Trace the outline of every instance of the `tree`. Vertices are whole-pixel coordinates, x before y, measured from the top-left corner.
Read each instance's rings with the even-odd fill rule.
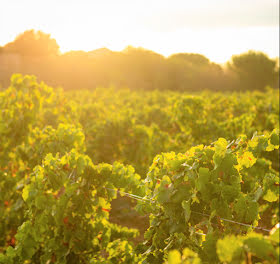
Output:
[[[167,60],[169,69],[169,87],[174,90],[187,91],[197,91],[206,89],[217,90],[222,87],[223,75],[223,71],[220,65],[210,62],[210,60],[204,56],[200,54],[190,53],[179,53],[170,56]]]
[[[261,52],[252,51],[248,51],[247,53],[232,56],[231,60],[228,64],[229,69],[237,75],[239,82],[238,84],[242,90],[264,90],[265,86],[269,85],[273,87],[276,85],[277,75],[277,64],[276,60],[271,59],[265,54]]]
[[[121,57],[123,65],[123,74],[125,78],[125,86],[129,87],[133,87],[136,89],[152,90],[157,88],[164,89],[166,88],[166,72],[167,70],[165,58],[161,55],[149,50],[142,48],[136,48],[129,46],[122,52],[123,56]]]
[[[28,30],[21,34],[17,36],[15,40],[14,41],[9,43],[4,46],[4,51],[10,53],[16,53],[25,56],[38,56],[36,57],[44,56],[48,56],[57,55],[59,51],[59,47],[55,39],[51,39],[50,34],[47,34],[41,31]]]
[[[195,66],[204,66],[209,64],[210,63],[209,59],[204,56],[200,54],[192,53],[176,53],[178,54],[174,54],[169,57],[171,59],[179,59]]]

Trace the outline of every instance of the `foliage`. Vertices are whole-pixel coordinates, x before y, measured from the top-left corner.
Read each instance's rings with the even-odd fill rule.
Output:
[[[232,56],[231,61],[228,66],[238,75],[239,79],[239,84],[241,89],[258,90],[263,90],[266,85],[274,86],[278,86],[277,79],[278,73],[277,71],[276,60],[271,59],[265,54],[261,52],[249,51],[243,54]]]
[[[279,130],[275,130],[270,134],[256,136],[251,140],[245,142],[244,137],[232,142],[228,142],[222,138],[218,139],[212,146],[206,146],[200,145],[192,148],[184,154],[164,153],[156,156],[145,180],[146,194],[144,198],[152,201],[150,205],[144,204],[137,209],[150,212],[150,227],[145,234],[145,254],[149,263],[160,263],[164,258],[164,253],[168,250],[188,247],[198,253],[203,261],[214,262],[218,260],[215,246],[218,239],[230,234],[235,235],[240,235],[250,231],[251,226],[257,226],[262,214],[259,209],[260,205],[266,202],[271,211],[279,205],[279,177],[276,171],[269,167],[264,176],[261,170],[255,169],[260,165],[256,162],[263,151],[272,151],[279,148],[279,143],[273,139],[279,138]],[[201,233],[206,233],[205,241],[202,240]],[[235,222],[247,224],[242,226],[233,223]],[[253,170],[256,174],[251,174],[249,170]],[[247,178],[247,173],[253,175]]]
[[[219,259],[222,263],[241,263],[247,261],[252,262],[271,263],[277,263],[279,260],[279,225],[272,230],[269,236],[265,236],[252,232],[245,236],[235,236],[229,235],[222,239],[218,240],[217,245],[217,252]]]
[[[21,34],[17,36],[17,37],[14,41],[7,44],[3,47],[4,51],[10,53],[14,53],[19,54],[25,56],[35,56],[39,57],[44,56],[57,55],[59,51],[59,47],[55,39],[51,39],[50,34],[47,34],[41,31],[27,30]]]
[[[271,89],[263,93],[259,92],[240,94],[236,93],[225,95],[217,93],[197,95],[151,92],[132,92],[128,90],[98,89],[94,92],[65,93],[61,90],[56,93],[50,86],[37,82],[34,76],[13,75],[10,87],[0,94],[0,263],[172,263],[277,263],[279,256],[279,148],[279,111],[278,94]],[[139,201],[136,207],[138,213],[150,214],[150,226],[144,235],[145,241],[135,246],[131,241],[140,233],[136,230],[117,225],[109,220],[112,199],[117,199],[117,192],[130,194]]]
[[[234,55],[231,60],[227,63],[228,67],[212,62],[202,54],[186,53],[176,53],[166,58],[160,54],[143,48],[137,48],[129,46],[122,51],[118,52],[104,48],[88,51],[71,51],[60,55],[58,43],[50,35],[40,31],[28,30],[20,34],[13,42],[7,43],[2,49],[0,46],[0,61],[4,61],[1,68],[0,83],[4,88],[8,87],[11,73],[18,72],[22,74],[33,74],[39,76],[44,81],[54,86],[62,86],[67,90],[73,90],[88,89],[92,91],[98,87],[108,87],[112,85],[118,88],[128,87],[132,90],[150,91],[155,90],[166,91],[195,92],[208,90],[215,91],[239,91],[264,90],[266,86],[279,88],[279,66],[276,61],[261,52],[253,51],[238,55]]]

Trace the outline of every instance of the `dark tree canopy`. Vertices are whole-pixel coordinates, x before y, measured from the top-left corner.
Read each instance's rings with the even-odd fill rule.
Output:
[[[277,64],[276,60],[271,59],[265,54],[261,52],[251,51],[247,51],[249,52],[238,55],[234,55],[228,65],[231,70],[236,73],[239,79],[241,89],[260,90],[264,89],[266,85],[274,86],[276,85],[277,75]]]
[[[168,59],[169,74],[169,78],[170,86],[175,90],[182,90],[180,91],[188,90],[192,90],[194,91],[206,89],[216,89],[223,86],[223,72],[221,66],[215,63],[211,63],[209,59],[204,56],[200,54],[190,53],[180,53],[172,55]]]
[[[209,59],[204,56],[200,54],[192,53],[179,53],[172,55],[168,58],[173,59],[178,59],[189,63],[195,65],[199,66],[206,65],[210,63]]]
[[[262,52],[250,51],[246,53],[233,56],[227,67],[211,62],[207,57],[196,53],[179,53],[171,55],[167,58],[153,51],[142,48],[137,48],[130,46],[119,52],[110,50],[104,47],[90,51],[71,51],[63,54],[59,54],[59,45],[47,34],[40,31],[28,30],[21,34],[13,41],[0,48],[0,84],[4,87],[8,85],[12,73],[33,74],[53,86],[62,86],[66,89],[93,89],[97,87],[108,87],[112,85],[118,87],[126,87],[137,90],[155,90],[193,91],[210,90],[214,91],[237,90],[261,90],[268,86],[279,87],[279,61],[270,58]]]
[[[59,52],[59,47],[55,39],[52,39],[49,34],[44,33],[40,31],[29,30],[17,36],[15,40],[14,41],[9,43],[4,46],[5,51],[11,53],[16,53],[25,56],[48,56],[57,55]]]

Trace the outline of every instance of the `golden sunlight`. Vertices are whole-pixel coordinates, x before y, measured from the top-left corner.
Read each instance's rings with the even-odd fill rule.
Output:
[[[1,0],[0,21],[0,264],[24,263],[29,264],[144,264],[215,263],[279,264],[279,138],[279,0],[273,0],[18,0]]]
[[[167,56],[177,52],[186,52],[199,53],[208,57],[213,61],[220,63],[226,62],[231,56],[251,49],[263,51],[272,57],[278,56],[279,36],[276,3],[272,0],[270,5],[250,0],[242,3],[242,12],[238,5],[239,0],[225,3],[219,0],[209,1],[202,0],[193,2],[185,1],[176,1],[172,2],[166,1],[149,1],[137,2],[124,0],[120,1],[83,1],[79,4],[74,1],[53,1],[41,2],[33,0],[25,1],[16,1],[16,9],[13,1],[4,0],[4,7],[0,11],[0,25],[4,25],[9,20],[9,27],[1,27],[0,46],[12,41],[16,35],[28,29],[34,29],[49,33],[56,39],[62,52],[73,50],[83,50],[88,51],[104,47],[117,51],[123,50],[128,45],[150,49]],[[251,10],[252,5],[255,6],[255,15]],[[18,19],[10,19],[11,14]]]

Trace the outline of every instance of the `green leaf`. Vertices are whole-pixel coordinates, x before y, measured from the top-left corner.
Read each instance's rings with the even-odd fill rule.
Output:
[[[85,162],[84,158],[80,156],[77,160],[77,171],[78,175],[82,174],[85,166]]]
[[[263,199],[269,202],[274,202],[278,200],[279,198],[279,177],[276,175],[271,173],[267,173],[265,176],[263,181],[264,191]]]
[[[218,141],[216,141],[214,145],[215,147],[215,153],[213,157],[213,160],[215,165],[215,169],[219,166],[222,161],[222,160],[225,155],[227,148],[227,141],[223,138],[219,138]]]
[[[191,249],[187,248],[186,247],[183,251],[183,254],[182,259],[184,260],[183,263],[186,264],[200,264],[201,262],[200,258],[199,258],[197,253],[193,252]]]
[[[274,248],[271,243],[263,237],[262,235],[253,233],[248,238],[244,240],[244,244],[249,248],[247,250],[249,251],[256,256],[263,259],[271,259],[271,256],[276,256],[274,249]]]
[[[209,170],[210,169],[206,168],[201,167],[200,169],[199,167],[199,176],[196,182],[197,183],[196,185],[198,190],[200,191],[204,188],[205,188],[209,181],[210,176],[209,171]]]
[[[35,205],[38,209],[42,209],[46,208],[47,204],[47,202],[48,202],[46,197],[44,195],[40,195],[36,197],[35,200]]]
[[[187,160],[185,159],[178,159],[174,160],[169,160],[168,162],[171,170],[175,170],[174,171],[179,169],[182,164]]]
[[[263,199],[269,202],[274,202],[278,200],[279,198],[279,196],[275,193],[271,191],[273,190],[269,189],[268,189],[266,193],[263,197]]]
[[[273,241],[274,241],[279,244],[280,232],[279,233],[280,227],[279,229],[280,225],[279,223],[270,231],[270,235],[269,238]]]
[[[258,203],[249,196],[242,196],[235,202],[234,207],[234,209],[236,213],[238,222],[239,221],[245,221],[245,223],[250,223],[256,220],[258,216]]]
[[[241,256],[242,252],[242,246],[243,244],[241,239],[240,238],[233,235],[229,235],[222,239],[219,239],[217,243],[217,254],[221,262],[230,263],[232,263],[233,259],[238,257]]]
[[[271,144],[275,145],[276,146],[280,145],[279,144],[279,135],[276,134],[278,133],[273,133],[271,136]]]
[[[181,262],[181,256],[180,252],[176,250],[173,250],[169,252],[168,257],[168,264],[180,264]]]
[[[28,198],[29,195],[30,185],[26,185],[23,190],[22,195],[23,200],[26,202]]]

